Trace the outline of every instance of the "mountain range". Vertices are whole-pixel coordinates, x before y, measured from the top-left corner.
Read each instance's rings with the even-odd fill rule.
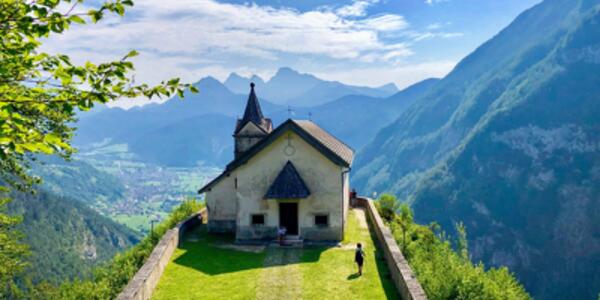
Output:
[[[258,82],[256,89],[264,114],[278,124],[289,118],[312,118],[325,128],[346,141],[354,148],[359,149],[381,128],[393,120],[419,96],[435,83],[438,79],[429,79],[395,93],[395,86],[388,86],[385,93],[372,93],[374,89],[354,87],[334,82],[323,81],[311,75],[299,73],[288,68],[281,68],[275,76],[267,83],[263,83],[258,77],[245,79],[233,73],[224,84],[211,77],[204,78],[195,84],[201,92],[197,94],[186,94],[184,100],[173,98],[161,104],[151,104],[127,110],[119,108],[103,108],[91,115],[80,118],[74,144],[81,148],[105,141],[114,144],[127,144],[129,149],[142,161],[171,166],[194,166],[200,161],[218,166],[223,165],[233,158],[233,141],[231,137],[235,124],[235,118],[243,113],[251,80]],[[322,95],[328,94],[328,89],[332,84],[340,87],[328,102],[311,107],[293,106],[291,115],[287,106],[275,104],[266,97],[284,93],[285,89],[296,87],[310,88],[311,93]],[[393,94],[388,97],[374,97],[367,94]],[[315,102],[310,96],[304,104],[322,102],[324,98]],[[239,94],[233,93],[227,85],[234,89],[241,89]],[[238,86],[234,83],[244,81]]]
[[[336,81],[327,81],[320,79],[313,75],[300,73],[297,71],[287,67],[281,67],[271,79],[266,82],[256,74],[249,77],[243,77],[235,73],[231,73],[228,78],[224,81],[224,85],[234,93],[243,94],[247,93],[250,82],[255,82],[258,91],[259,89],[263,98],[268,99],[273,103],[281,105],[290,105],[296,107],[308,107],[321,105],[339,98],[349,95],[362,95],[374,97],[388,97],[398,92],[397,87],[392,83],[376,88],[347,85]]]
[[[493,266],[508,266],[536,299],[597,299],[600,286],[600,106],[600,0],[546,0],[521,14],[513,23],[460,62],[454,70],[428,91],[391,124],[380,131],[374,140],[359,153],[355,165],[354,182],[362,192],[391,192],[406,197],[413,205],[417,220],[422,223],[439,222],[445,230],[451,231],[456,222],[463,221],[468,231],[472,259]]]

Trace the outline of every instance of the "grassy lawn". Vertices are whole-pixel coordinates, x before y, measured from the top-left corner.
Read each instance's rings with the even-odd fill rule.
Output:
[[[208,235],[201,229],[187,237],[187,241],[174,254],[154,293],[153,299],[303,299],[398,299],[397,295],[388,274],[382,255],[374,245],[374,236],[361,220],[362,211],[351,211],[348,219],[345,239],[342,247],[307,247],[300,249],[268,247],[247,247],[231,249],[230,239]],[[354,259],[354,246],[358,241],[365,245],[366,256],[363,276],[357,276]]]
[[[111,218],[117,222],[122,224],[141,233],[145,233],[149,232],[151,227],[150,222],[151,219],[155,219],[155,215],[160,215],[164,218],[167,214],[162,212],[157,212],[151,215],[147,214],[131,214],[133,215],[120,214],[112,215]]]

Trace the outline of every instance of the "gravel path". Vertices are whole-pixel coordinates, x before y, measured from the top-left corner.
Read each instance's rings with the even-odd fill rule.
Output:
[[[272,247],[268,248],[266,256],[264,260],[264,267],[262,271],[258,282],[256,299],[264,300],[273,299],[283,299],[287,300],[302,299],[302,274],[299,262],[302,255],[302,249],[289,249]]]
[[[368,228],[368,226],[367,222],[364,208],[354,208],[355,215],[358,220],[358,221],[360,228]]]

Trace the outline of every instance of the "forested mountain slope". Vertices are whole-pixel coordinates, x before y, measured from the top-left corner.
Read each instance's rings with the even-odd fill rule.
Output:
[[[508,27],[465,59],[424,97],[411,106],[395,123],[379,132],[376,139],[358,157],[356,179],[364,191],[389,191],[410,197],[420,222],[439,221],[447,231],[458,221],[464,221],[468,231],[474,261],[481,260],[490,265],[505,265],[514,271],[534,297],[541,299],[596,299],[600,289],[600,230],[600,50],[600,0],[547,0],[521,15]]]
[[[66,161],[59,157],[53,156],[38,156],[38,163],[32,165],[32,173],[42,178],[41,188],[54,195],[68,198],[76,200],[98,209],[111,206],[119,200],[125,197],[126,191],[125,185],[116,177],[101,171],[89,164],[79,159],[74,159]]]
[[[24,236],[23,242],[29,245],[31,254],[27,259],[29,263],[25,276],[31,278],[34,283],[45,281],[57,284],[67,279],[78,278],[90,275],[93,266],[110,259],[117,253],[128,248],[138,242],[140,237],[137,233],[100,215],[81,202],[40,190],[37,194],[13,193],[8,207],[10,215],[19,215],[23,216],[23,221],[17,228]]]

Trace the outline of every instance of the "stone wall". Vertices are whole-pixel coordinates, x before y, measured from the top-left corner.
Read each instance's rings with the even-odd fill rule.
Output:
[[[208,220],[207,225],[208,232],[213,233],[230,233],[234,234],[235,233],[237,228],[235,220],[215,220],[212,219]]]
[[[138,271],[125,288],[116,299],[120,300],[143,300],[150,299],[155,288],[166,266],[170,261],[172,254],[179,244],[185,231],[198,225],[206,218],[206,208],[198,213],[181,222],[176,226],[165,233],[153,250],[150,256],[144,264]]]
[[[402,299],[409,300],[423,300],[427,299],[425,293],[404,256],[401,252],[390,230],[385,224],[381,218],[372,200],[368,198],[358,197],[354,203],[358,206],[365,208],[375,231],[381,249],[383,250],[387,265],[395,285]]]

